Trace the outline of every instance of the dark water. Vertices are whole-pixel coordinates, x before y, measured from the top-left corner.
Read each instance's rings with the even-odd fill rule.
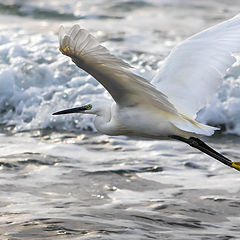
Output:
[[[175,239],[238,239],[240,227],[240,208],[239,173],[197,152],[178,142],[162,141],[135,140],[122,138],[111,138],[94,134],[87,134],[60,133],[35,131],[30,133],[20,133],[13,136],[1,135],[1,152],[0,163],[1,171],[0,192],[1,222],[0,233],[3,239]],[[239,140],[235,137],[216,137],[210,140],[210,144],[230,157],[235,158],[239,155]]]

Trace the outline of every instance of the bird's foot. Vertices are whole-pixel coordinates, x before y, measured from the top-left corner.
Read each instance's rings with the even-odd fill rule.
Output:
[[[233,161],[231,167],[236,169],[236,170],[240,171],[240,162]]]

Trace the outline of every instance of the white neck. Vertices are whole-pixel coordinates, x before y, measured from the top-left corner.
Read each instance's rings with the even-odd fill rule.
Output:
[[[104,111],[102,111],[99,113],[97,115],[94,121],[95,126],[98,131],[105,134],[110,135],[114,135],[115,130],[114,132],[116,126],[115,125],[115,121],[114,123],[113,119],[115,115],[115,109],[116,105],[114,102],[112,105],[105,107]]]
[[[98,111],[94,121],[95,126],[99,132],[105,133],[104,129],[106,128],[111,119],[111,106],[105,106],[105,108],[104,108],[100,111]]]

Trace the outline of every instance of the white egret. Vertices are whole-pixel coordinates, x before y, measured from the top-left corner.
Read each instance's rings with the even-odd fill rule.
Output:
[[[197,137],[212,135],[217,128],[202,124],[195,120],[196,114],[209,100],[211,96],[221,84],[226,72],[236,60],[231,53],[240,52],[240,14],[233,18],[192,36],[176,46],[167,57],[158,74],[151,83],[143,78],[131,72],[127,63],[114,56],[104,47],[87,31],[75,25],[70,29],[65,29],[62,25],[59,33],[60,51],[65,55],[69,56],[76,65],[90,74],[108,91],[114,100],[113,102],[101,104],[100,102],[57,112],[53,115],[75,113],[96,114],[94,123],[97,130],[102,133],[109,135],[118,135],[139,136],[157,139],[164,137],[180,140],[220,161],[225,164],[240,171],[240,162],[233,162],[211,148]]]

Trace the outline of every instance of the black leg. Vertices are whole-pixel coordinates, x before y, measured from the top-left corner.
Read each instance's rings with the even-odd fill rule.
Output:
[[[177,140],[182,141],[199,150],[216,159],[224,164],[228,166],[236,169],[240,171],[240,162],[233,162],[229,159],[225,157],[216,151],[199,139],[194,137],[190,137],[189,139],[179,136],[171,135],[173,136],[168,136],[170,137]]]

